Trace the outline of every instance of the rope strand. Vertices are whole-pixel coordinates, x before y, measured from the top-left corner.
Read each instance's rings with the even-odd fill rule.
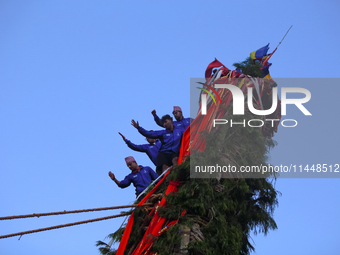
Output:
[[[26,215],[8,216],[4,217],[0,217],[0,220],[7,220],[23,218],[35,217],[48,216],[53,215],[57,215],[73,213],[77,213],[94,211],[98,211],[116,209],[120,209],[134,207],[138,207],[137,203],[132,205],[117,206],[111,207],[106,207],[90,209],[76,210],[69,211],[65,211],[45,213],[40,213],[36,214],[36,213]],[[151,203],[147,203],[149,204],[145,204],[142,206],[149,206],[153,204]]]
[[[33,230],[15,233],[14,234],[4,235],[0,236],[0,239],[16,236],[20,235],[20,239],[22,235],[28,234],[45,231],[55,229],[66,227],[83,224],[98,221],[105,220],[109,219],[114,218],[125,216],[131,214],[131,212],[128,212],[116,215],[115,215],[99,218],[82,221],[66,224],[53,226],[51,227],[44,228]]]

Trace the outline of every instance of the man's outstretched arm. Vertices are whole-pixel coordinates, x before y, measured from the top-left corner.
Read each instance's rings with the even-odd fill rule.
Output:
[[[117,185],[118,187],[120,185],[120,181],[119,181],[116,179],[114,174],[110,171],[108,172],[110,173],[108,173],[110,177]]]
[[[130,180],[127,175],[123,181],[119,181],[116,179],[114,174],[110,171],[109,174],[110,178],[116,183],[118,187],[122,188],[126,188],[127,187],[131,184],[131,180]]]
[[[139,125],[138,121],[132,120],[131,123],[131,125],[135,127],[139,132],[140,133],[144,136],[148,138],[152,138],[156,139],[158,138],[162,138],[162,136],[164,132],[164,130],[154,131],[148,131],[143,128],[140,126]]]
[[[158,125],[163,128],[164,128],[163,124],[162,124],[160,119],[156,113],[156,110],[154,110],[150,113],[154,116],[154,119],[157,125]]]
[[[147,150],[147,144],[141,145],[137,145],[131,142],[130,140],[126,139],[124,135],[122,135],[119,131],[119,133],[122,137],[123,139],[126,143],[129,148],[136,151],[142,152],[146,152]]]

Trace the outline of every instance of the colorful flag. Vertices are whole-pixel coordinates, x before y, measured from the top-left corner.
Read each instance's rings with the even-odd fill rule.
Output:
[[[253,59],[262,58],[267,55],[267,52],[269,48],[269,42],[267,45],[257,50],[250,53],[250,57]]]

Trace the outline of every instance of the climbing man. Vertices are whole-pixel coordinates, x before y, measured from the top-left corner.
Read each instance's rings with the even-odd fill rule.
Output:
[[[111,179],[116,183],[118,187],[122,188],[126,188],[127,187],[132,183],[136,189],[136,197],[146,189],[151,182],[151,181],[156,179],[158,176],[151,168],[147,166],[143,167],[143,166],[137,164],[135,159],[131,156],[125,158],[125,161],[127,165],[131,171],[131,173],[125,177],[123,181],[118,181],[115,177],[115,176],[111,171],[108,173]],[[139,199],[139,202],[143,197],[142,195]]]
[[[146,139],[148,142],[148,144],[137,145],[131,142],[130,140],[126,139],[124,135],[123,135],[119,132],[125,142],[129,148],[135,151],[144,152],[147,154],[150,159],[154,164],[155,166],[159,165],[157,163],[157,156],[159,152],[159,150],[162,144],[161,143],[159,140],[150,138],[146,138]],[[162,173],[161,168],[157,168],[156,171],[159,176]]]
[[[157,164],[162,167],[163,173],[168,167],[172,166],[177,166],[178,162],[178,158],[180,149],[182,136],[185,129],[179,128],[174,127],[172,118],[168,115],[164,115],[161,120],[161,122],[165,128],[165,130],[152,131],[148,131],[139,126],[139,123],[132,120],[131,124],[144,136],[150,138],[158,139],[161,141],[162,145],[159,151],[157,158]]]
[[[184,118],[182,112],[181,108],[178,106],[174,106],[173,109],[173,114],[176,120],[176,121],[173,122],[174,127],[184,129],[184,132],[190,124],[192,120],[192,118]],[[157,116],[156,111],[157,110],[153,110],[151,113],[154,117],[155,122],[160,126],[163,127],[163,126],[159,117]]]

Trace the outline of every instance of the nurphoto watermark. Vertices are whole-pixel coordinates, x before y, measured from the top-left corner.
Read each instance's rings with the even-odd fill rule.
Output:
[[[275,142],[270,139],[279,132],[284,132],[290,128],[299,128],[299,121],[313,116],[308,104],[312,99],[312,92],[308,89],[313,83],[320,83],[321,79],[284,79],[270,80],[248,77],[243,78],[221,79],[212,84],[207,84],[205,79],[191,79],[191,117],[197,117],[190,130],[191,144],[191,154],[190,158],[191,178],[265,178],[269,177],[300,178],[307,178],[311,177],[324,178],[340,177],[338,161],[333,164],[325,162],[306,162],[305,165],[294,163],[287,165],[272,165],[268,163],[269,150]]]

